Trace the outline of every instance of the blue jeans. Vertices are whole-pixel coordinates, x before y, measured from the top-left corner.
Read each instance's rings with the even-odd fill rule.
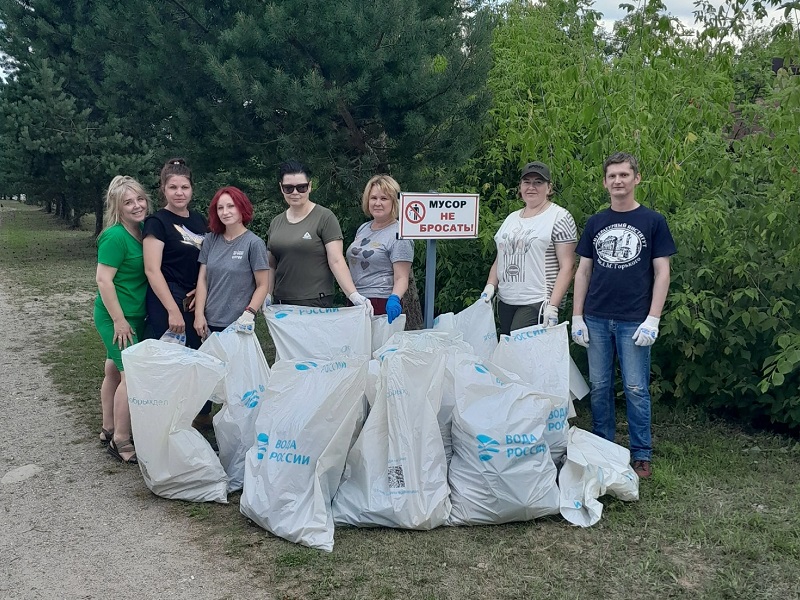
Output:
[[[650,379],[650,346],[636,346],[632,338],[641,322],[610,320],[586,315],[585,320],[589,336],[588,358],[591,387],[591,403],[593,433],[613,442],[615,438],[616,423],[614,386],[615,382],[615,357],[618,355],[627,405],[627,417],[629,429],[631,458],[635,460],[652,460],[652,453]]]

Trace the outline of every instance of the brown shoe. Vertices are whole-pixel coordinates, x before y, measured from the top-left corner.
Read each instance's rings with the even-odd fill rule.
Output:
[[[632,465],[633,469],[639,477],[641,479],[645,479],[650,477],[652,473],[651,466],[651,462],[646,460],[635,460]]]
[[[198,414],[194,419],[191,426],[199,431],[208,431],[213,429],[213,418],[211,414]]]

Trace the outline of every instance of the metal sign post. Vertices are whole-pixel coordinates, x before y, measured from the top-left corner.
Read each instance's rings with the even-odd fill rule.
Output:
[[[430,239],[426,241],[426,259],[425,282],[425,312],[424,316],[425,328],[429,329],[433,327],[434,313],[435,282],[436,264],[436,239]]]
[[[436,239],[475,239],[478,234],[478,209],[479,195],[472,194],[404,193],[400,192],[400,220],[398,238],[403,239],[426,239],[425,306],[425,328],[432,328],[433,320],[435,293],[436,256]]]

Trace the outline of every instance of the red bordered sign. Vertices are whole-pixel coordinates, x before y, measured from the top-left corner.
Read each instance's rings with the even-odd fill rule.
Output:
[[[479,196],[475,194],[455,194],[409,193],[401,192],[400,197],[400,211],[399,238],[404,239],[469,239],[476,238],[478,234]]]

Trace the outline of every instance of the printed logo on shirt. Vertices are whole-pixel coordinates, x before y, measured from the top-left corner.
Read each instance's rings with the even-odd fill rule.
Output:
[[[309,232],[306,232],[302,237],[302,239],[304,239],[308,240],[312,239],[312,238]]]
[[[621,223],[610,225],[601,230],[594,238],[594,246],[597,253],[600,266],[612,269],[624,269],[632,267],[641,261],[641,252],[647,245],[646,239],[640,230],[628,224]]]
[[[242,260],[244,256],[244,251],[240,250],[237,250],[232,252],[232,254],[231,258],[234,260]]]
[[[536,232],[532,229],[526,229],[521,226],[518,226],[510,232],[502,234],[502,240],[498,244],[498,252],[503,254],[503,264],[505,265],[504,276],[504,281],[512,283],[520,283],[525,282],[525,264],[527,255],[536,237]]]
[[[179,226],[177,224],[173,224],[174,227],[181,236],[182,238],[182,243],[189,244],[200,250],[204,239],[204,235],[195,233],[191,231],[183,225]]]

